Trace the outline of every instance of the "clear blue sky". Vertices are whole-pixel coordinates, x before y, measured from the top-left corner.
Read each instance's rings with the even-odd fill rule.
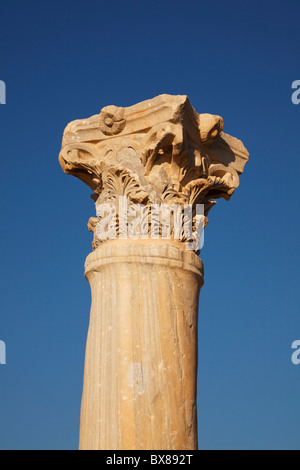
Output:
[[[300,449],[300,367],[291,363],[291,343],[300,338],[299,188],[300,160],[299,149],[300,107],[291,103],[291,83],[300,78],[300,0],[231,1],[171,0],[114,1],[37,1],[3,0],[1,4],[0,57],[0,78],[7,84],[7,105],[0,105],[1,205],[1,266],[0,337],[7,345],[7,366],[0,365],[0,449],[77,449],[78,443],[79,417],[86,336],[89,318],[90,290],[83,274],[85,257],[91,250],[91,236],[85,224],[94,211],[89,188],[75,178],[64,175],[58,163],[62,134],[67,122],[97,114],[105,105],[129,106],[162,93],[187,94],[197,112],[222,115],[226,131],[242,139],[251,155],[238,190],[229,202],[221,201],[210,213],[210,222],[205,234],[205,245],[201,256],[205,264],[205,285],[200,295],[198,404],[200,449]]]

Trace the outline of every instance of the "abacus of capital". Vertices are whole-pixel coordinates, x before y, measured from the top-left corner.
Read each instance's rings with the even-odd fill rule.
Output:
[[[89,229],[94,232],[93,251],[86,259],[85,274],[91,286],[92,300],[89,329],[87,338],[80,426],[80,449],[125,450],[197,450],[197,416],[196,397],[197,375],[197,325],[199,293],[203,283],[203,268],[198,249],[190,250],[189,241],[183,230],[180,238],[175,236],[172,217],[168,240],[160,236],[151,239],[149,219],[143,220],[144,236],[131,238],[121,228],[120,197],[125,198],[129,206],[144,205],[150,214],[154,206],[162,204],[192,207],[192,226],[196,228],[197,220],[196,205],[203,204],[206,224],[209,211],[220,197],[229,199],[239,184],[239,177],[248,159],[248,153],[241,141],[223,132],[223,120],[219,116],[196,113],[186,96],[162,95],[127,108],[107,106],[100,113],[89,118],[71,122],[65,129],[59,160],[64,172],[78,177],[92,189],[98,215],[89,220]],[[115,210],[116,237],[99,237],[97,228],[103,220],[99,208],[108,202]],[[161,218],[156,219],[157,234],[161,236]],[[126,223],[130,225],[130,216]]]

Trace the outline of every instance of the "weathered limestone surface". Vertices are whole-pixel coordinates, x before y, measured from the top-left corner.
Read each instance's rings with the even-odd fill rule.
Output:
[[[80,449],[114,449],[185,450],[197,448],[196,394],[198,298],[203,281],[203,269],[198,250],[187,250],[187,242],[191,240],[184,231],[177,237],[172,218],[169,240],[162,239],[161,218],[156,220],[158,239],[151,240],[152,228],[147,217],[141,221],[144,236],[138,239],[130,239],[129,234],[133,216],[123,221],[119,203],[121,197],[126,198],[130,210],[142,203],[151,214],[155,205],[191,205],[193,228],[197,225],[197,204],[204,204],[205,219],[218,197],[229,199],[239,184],[239,177],[248,159],[248,153],[241,141],[224,133],[222,117],[205,114],[197,114],[186,96],[163,95],[127,108],[108,106],[97,115],[70,123],[65,131],[59,160],[65,173],[75,175],[91,187],[96,205],[97,215],[89,220],[89,229],[94,232],[93,251],[86,260],[86,276],[91,286],[92,296],[91,316],[87,341],[83,392],[81,412]],[[99,208],[108,203],[115,209],[116,240],[103,237],[98,230],[104,218]]]
[[[173,242],[123,240],[105,243],[87,258],[86,274],[91,286],[93,300],[86,352],[85,372],[81,414],[80,449],[191,449],[197,447],[196,396],[196,368],[198,299],[203,280],[202,261],[192,252],[186,252],[179,242]]]

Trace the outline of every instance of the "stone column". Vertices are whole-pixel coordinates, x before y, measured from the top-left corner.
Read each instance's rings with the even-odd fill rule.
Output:
[[[197,447],[196,401],[197,331],[198,298],[203,277],[202,262],[193,252],[186,252],[179,244],[129,240],[121,240],[104,244],[88,257],[86,264],[86,274],[91,286],[93,300],[87,345],[81,419],[80,448],[87,449],[190,449]]]
[[[201,217],[198,207],[203,208],[202,217],[206,225],[209,211],[219,197],[229,199],[239,184],[239,177],[248,158],[248,153],[241,142],[223,132],[223,120],[218,116],[196,113],[186,96],[163,95],[127,108],[108,106],[97,115],[70,123],[65,131],[59,160],[64,171],[81,179],[93,190],[97,216],[89,220],[89,229],[94,232],[93,249],[86,262],[86,275],[92,290],[92,304],[86,351],[80,430],[80,449],[133,450],[197,450],[197,422],[196,399],[197,371],[197,324],[199,292],[203,282],[203,267],[200,259],[199,224]],[[163,206],[171,209],[168,224],[158,210]],[[192,231],[186,231],[186,218],[190,218]],[[173,207],[180,209],[179,220]]]

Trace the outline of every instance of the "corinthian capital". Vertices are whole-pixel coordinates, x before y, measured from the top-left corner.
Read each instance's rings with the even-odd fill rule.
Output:
[[[161,95],[157,97],[126,108],[107,106],[100,113],[89,118],[71,122],[65,129],[59,161],[65,173],[74,175],[86,183],[93,191],[93,198],[96,202],[96,207],[108,202],[116,206],[120,196],[125,196],[130,204],[143,204],[150,208],[156,204],[177,204],[183,206],[189,204],[194,208],[198,204],[203,204],[205,217],[215,203],[215,199],[222,197],[228,200],[239,185],[239,177],[248,159],[248,153],[241,141],[223,132],[223,119],[219,116],[196,113],[186,96]],[[100,218],[93,218],[88,225],[94,231]],[[95,236],[94,249],[100,241]]]

